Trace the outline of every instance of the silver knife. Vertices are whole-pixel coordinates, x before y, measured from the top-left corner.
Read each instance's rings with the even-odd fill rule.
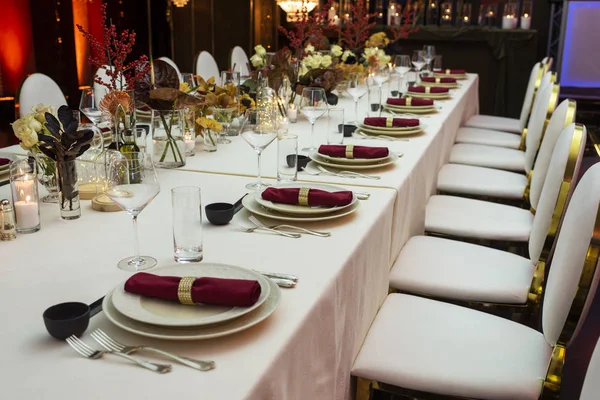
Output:
[[[270,278],[281,279],[288,280],[294,282],[298,282],[298,277],[294,275],[282,273],[266,272],[259,271],[257,270],[253,270],[253,271],[261,274]]]

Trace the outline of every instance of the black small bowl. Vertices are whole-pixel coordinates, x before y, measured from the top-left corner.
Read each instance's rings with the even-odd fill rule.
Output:
[[[352,137],[353,132],[358,128],[354,125],[350,125],[346,124],[344,125],[343,126],[343,136],[346,137]]]
[[[207,218],[211,224],[218,225],[225,225],[229,223],[232,219],[234,215],[234,205],[227,203],[212,203],[205,206],[205,211]]]
[[[76,302],[68,302],[55,305],[47,309],[43,314],[44,323],[49,334],[56,339],[63,340],[72,335],[80,336],[85,332],[89,324],[90,316],[90,308],[87,304]]]
[[[299,154],[298,156],[297,165],[297,171],[302,171],[307,165],[310,161],[310,159],[308,156]]]

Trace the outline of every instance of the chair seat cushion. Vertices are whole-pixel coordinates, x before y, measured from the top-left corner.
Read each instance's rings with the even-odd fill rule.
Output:
[[[528,241],[533,221],[533,214],[528,210],[500,204],[460,197],[440,195],[430,197],[426,207],[425,230],[429,232],[476,239],[501,240],[520,242]]]
[[[390,286],[398,290],[448,299],[513,304],[522,304],[526,303],[535,267],[531,261],[521,256],[487,247],[451,240],[427,236],[415,236],[410,239],[403,248],[390,273]]]
[[[446,303],[405,294],[391,294],[385,301],[370,329],[354,364],[352,375],[405,388],[438,394],[490,400],[535,400],[539,397],[551,356],[552,348],[546,341],[542,333],[518,323],[489,314]]]
[[[502,132],[493,130],[468,127],[463,127],[458,130],[456,141],[458,143],[468,143],[502,147],[514,149],[518,149],[521,141],[521,136],[513,133]]]
[[[440,170],[438,176],[437,190],[449,193],[462,194],[481,196],[487,196],[504,199],[522,199],[527,183],[527,179],[525,175],[507,171],[489,168],[458,164],[446,164]]]
[[[460,143],[453,146],[450,156],[450,163],[472,165],[500,169],[519,172],[525,172],[525,152],[518,150],[492,146],[474,144]]]
[[[521,134],[520,120],[511,118],[502,117],[486,115],[475,115],[470,118],[465,124],[465,126],[470,127],[494,130],[512,133]]]

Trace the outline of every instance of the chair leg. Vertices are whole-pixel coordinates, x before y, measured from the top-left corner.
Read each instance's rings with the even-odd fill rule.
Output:
[[[357,378],[356,400],[370,400],[371,396],[371,389],[377,388],[378,384],[376,381],[371,380],[359,377]]]

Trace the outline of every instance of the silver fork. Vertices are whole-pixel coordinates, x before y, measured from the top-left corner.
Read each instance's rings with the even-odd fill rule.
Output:
[[[302,170],[310,175],[317,176],[324,175],[341,177],[353,179],[357,177],[348,175],[346,176],[338,174],[328,171],[321,172],[313,171],[309,171],[308,169],[304,168]]]
[[[324,172],[336,174],[343,177],[345,176],[349,176],[362,177],[362,178],[378,180],[380,179],[380,176],[363,174],[352,171],[348,171],[342,170],[336,173],[329,171],[322,166],[320,164],[317,168],[320,170]]]
[[[66,339],[67,343],[78,353],[83,356],[90,359],[98,359],[102,357],[106,354],[112,354],[129,360],[143,367],[155,372],[163,374],[171,371],[171,365],[157,364],[142,360],[123,353],[112,351],[102,351],[93,349],[74,335],[72,335]]]
[[[296,230],[312,235],[320,237],[327,237],[331,236],[331,232],[325,232],[312,230],[296,226],[291,225],[283,224],[272,226],[267,226],[254,216],[250,216],[248,219],[258,227],[262,228],[266,228],[275,230],[283,228],[292,229]]]
[[[281,232],[282,231],[277,231],[273,229],[263,228],[258,226],[250,227],[241,226],[241,225],[234,224],[235,227],[240,231],[246,233],[252,233],[256,231],[257,230],[263,230],[283,236],[291,238],[300,238],[301,236],[300,234]]]
[[[108,350],[120,353],[128,354],[132,354],[139,351],[144,350],[150,351],[170,358],[182,364],[201,371],[206,371],[214,369],[216,365],[214,361],[205,361],[182,357],[166,351],[149,346],[142,345],[138,346],[129,346],[118,342],[109,336],[100,329],[97,329],[91,333],[92,338],[96,340],[99,344]]]

